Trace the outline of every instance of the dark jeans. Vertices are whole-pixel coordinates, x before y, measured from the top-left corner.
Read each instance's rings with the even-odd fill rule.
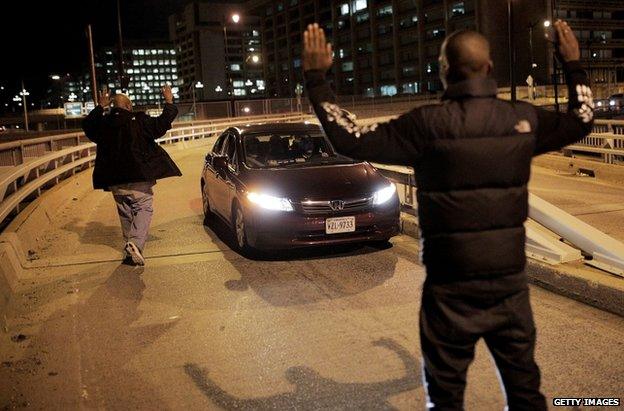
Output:
[[[526,277],[523,272],[492,280],[474,280],[443,284],[426,281],[424,286],[420,316],[420,334],[429,407],[436,410],[462,410],[467,369],[474,357],[474,348],[478,340],[483,337],[494,359],[504,386],[509,410],[547,410],[545,399],[540,392],[540,371],[534,359],[535,331]]]

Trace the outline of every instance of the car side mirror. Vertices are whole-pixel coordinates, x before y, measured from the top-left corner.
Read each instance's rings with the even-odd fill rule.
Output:
[[[228,160],[227,156],[217,156],[212,159],[212,164],[215,170],[218,171],[223,171],[227,169],[228,165]]]

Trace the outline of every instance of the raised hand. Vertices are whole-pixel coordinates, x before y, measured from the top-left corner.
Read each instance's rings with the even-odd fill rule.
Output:
[[[578,41],[574,33],[569,26],[567,22],[561,20],[557,20],[554,25],[558,35],[558,50],[559,54],[565,63],[566,62],[575,61],[580,59],[580,50]]]
[[[316,23],[310,24],[304,34],[303,66],[304,71],[313,70],[321,70],[326,71],[331,68],[333,61],[333,52],[331,43],[327,42],[323,29]]]
[[[110,95],[108,89],[105,89],[98,92],[98,103],[101,107],[105,108],[111,104],[111,100]]]
[[[172,86],[166,85],[162,87],[162,93],[165,100],[165,102],[170,104],[173,103],[173,93],[171,87]]]

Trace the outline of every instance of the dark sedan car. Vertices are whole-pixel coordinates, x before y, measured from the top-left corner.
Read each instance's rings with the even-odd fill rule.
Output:
[[[234,231],[239,249],[279,249],[351,242],[386,241],[399,232],[399,201],[395,186],[368,163],[355,161],[336,153],[319,126],[306,124],[268,124],[228,129],[217,140],[211,153],[207,153],[201,179],[201,189],[205,218],[207,222],[216,215],[225,221]]]

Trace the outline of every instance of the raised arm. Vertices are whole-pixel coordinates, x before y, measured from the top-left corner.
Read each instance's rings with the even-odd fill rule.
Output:
[[[388,122],[362,126],[358,125],[354,118],[336,104],[336,98],[325,76],[327,71],[331,68],[333,61],[333,52],[331,44],[327,42],[323,30],[316,24],[312,24],[304,33],[304,40],[303,65],[308,96],[318,118],[325,132],[338,152],[355,159],[373,161],[386,164],[413,165],[421,155],[424,138],[419,134],[418,119],[418,110],[413,111]]]
[[[172,123],[175,119],[178,113],[178,109],[173,103],[173,94],[170,86],[166,85],[162,89],[163,96],[165,101],[161,115],[155,118],[149,118],[151,139],[156,139],[161,137],[172,127]]]
[[[580,51],[578,42],[573,32],[565,21],[556,21],[555,26],[558,36],[558,52],[563,65],[568,91],[568,109],[566,113],[556,113],[540,108],[536,108],[538,123],[536,136],[537,140],[535,155],[542,154],[551,151],[558,150],[568,145],[575,143],[590,133],[592,129],[594,105],[592,92],[588,84],[588,78],[579,61],[580,57]]]
[[[85,118],[82,122],[82,128],[89,139],[97,144],[101,141],[101,137],[104,108],[110,105],[111,100],[108,91],[100,91],[98,94],[98,104]]]

